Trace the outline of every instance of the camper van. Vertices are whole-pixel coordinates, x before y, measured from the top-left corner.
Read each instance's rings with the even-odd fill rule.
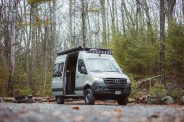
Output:
[[[126,105],[128,101],[128,98],[131,92],[130,80],[128,77],[119,66],[115,60],[112,55],[112,50],[108,49],[87,48],[77,47],[58,53],[56,58],[52,82],[52,93],[55,97],[58,104],[64,104],[65,100],[68,99],[83,98],[86,104],[91,105],[95,103],[95,100],[117,100],[119,105]]]

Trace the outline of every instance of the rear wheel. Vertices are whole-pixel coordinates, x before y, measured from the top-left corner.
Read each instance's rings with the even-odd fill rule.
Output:
[[[93,105],[95,102],[95,98],[93,94],[91,89],[86,89],[84,93],[84,97],[85,103],[89,105]]]
[[[127,105],[128,101],[128,97],[122,97],[118,98],[117,102],[118,102],[119,105]]]
[[[64,104],[64,100],[65,102],[64,97],[58,96],[57,96],[56,97],[56,102],[59,104]]]

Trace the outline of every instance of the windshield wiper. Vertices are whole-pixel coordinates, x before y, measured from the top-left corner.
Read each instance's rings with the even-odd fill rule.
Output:
[[[91,72],[103,72],[100,70],[91,70]]]
[[[106,72],[119,72],[117,71],[103,71]]]

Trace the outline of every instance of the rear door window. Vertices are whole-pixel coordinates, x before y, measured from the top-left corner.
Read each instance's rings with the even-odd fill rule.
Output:
[[[64,62],[56,64],[55,64],[53,77],[61,77],[63,73]]]

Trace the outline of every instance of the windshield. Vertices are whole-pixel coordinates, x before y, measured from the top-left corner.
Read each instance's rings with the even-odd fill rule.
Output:
[[[89,68],[90,72],[119,72],[118,68],[115,66],[111,60],[107,59],[92,58],[88,58],[86,62]]]

